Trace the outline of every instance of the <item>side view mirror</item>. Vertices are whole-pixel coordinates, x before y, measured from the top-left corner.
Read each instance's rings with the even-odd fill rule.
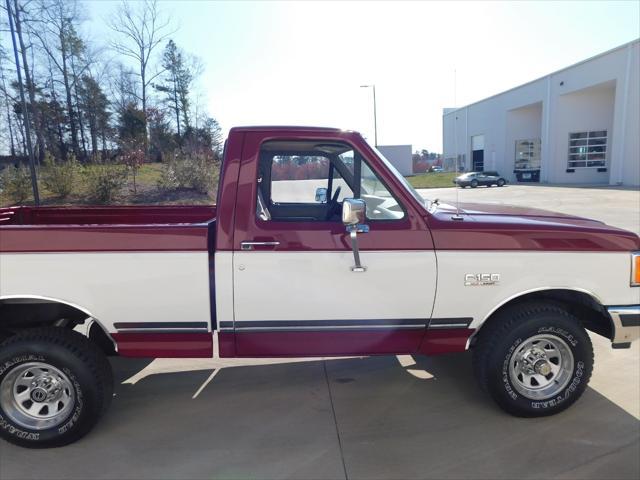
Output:
[[[327,192],[328,192],[327,188],[321,187],[320,187],[316,189],[315,196],[315,201],[321,203],[327,203]]]
[[[365,272],[366,268],[361,264],[357,237],[357,233],[368,233],[369,227],[365,224],[366,216],[366,204],[364,200],[360,199],[347,198],[343,200],[342,215],[342,220],[350,237],[354,260],[355,265],[350,268],[354,272]]]
[[[362,225],[365,223],[366,213],[366,204],[364,200],[360,199],[347,198],[343,200],[342,215],[342,221],[345,226],[353,226]]]

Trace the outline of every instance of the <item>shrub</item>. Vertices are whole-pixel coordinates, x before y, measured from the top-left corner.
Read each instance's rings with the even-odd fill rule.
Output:
[[[157,188],[162,191],[171,191],[176,190],[181,187],[179,187],[178,178],[177,180],[175,161],[170,161],[162,171],[161,176],[157,183]]]
[[[88,194],[91,200],[100,203],[109,203],[113,201],[125,183],[127,174],[126,168],[120,165],[108,164],[96,164],[86,170]]]
[[[219,173],[219,169],[218,164],[211,159],[204,155],[197,154],[183,158],[177,158],[169,162],[158,183],[158,188],[165,190],[188,189],[194,190],[200,193],[206,194],[215,188]]]
[[[144,162],[145,158],[144,152],[141,148],[129,145],[125,147],[124,153],[122,155],[122,161],[127,167],[129,172],[132,176],[134,193],[137,193],[137,175],[140,169]]]
[[[73,189],[75,182],[81,171],[81,166],[76,159],[74,155],[70,155],[69,159],[64,162],[56,163],[54,157],[47,152],[45,155],[44,166],[41,170],[41,178],[44,185],[49,191],[53,193],[59,198],[65,198],[69,196]]]
[[[5,168],[2,177],[2,188],[8,197],[14,202],[20,204],[30,197],[32,190],[31,178],[29,169],[25,166],[21,165],[17,167],[11,166]]]

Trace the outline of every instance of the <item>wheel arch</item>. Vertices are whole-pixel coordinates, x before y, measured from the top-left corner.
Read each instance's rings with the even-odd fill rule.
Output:
[[[29,294],[17,294],[12,295],[0,295],[0,335],[4,329],[15,330],[20,330],[34,326],[55,325],[59,319],[52,317],[62,312],[71,316],[71,327],[87,323],[87,337],[93,324],[97,325],[103,334],[115,347],[116,343],[106,328],[93,314],[89,309],[67,300],[53,297]],[[24,322],[18,315],[23,311],[29,309],[33,312],[37,305],[41,306],[28,321]],[[9,305],[24,305],[24,308],[18,308],[13,311],[3,312],[3,307]]]
[[[483,319],[467,343],[467,348],[472,347],[478,335],[486,325],[494,321],[498,317],[500,312],[526,302],[533,301],[547,301],[560,304],[579,319],[584,327],[609,339],[613,338],[614,328],[611,318],[599,297],[588,290],[577,288],[552,288],[544,287],[517,293],[507,298],[491,310]]]

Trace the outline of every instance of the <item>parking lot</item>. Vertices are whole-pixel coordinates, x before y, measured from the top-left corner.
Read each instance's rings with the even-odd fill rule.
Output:
[[[596,361],[592,381],[583,398],[567,411],[553,417],[534,419],[513,418],[502,412],[475,386],[469,353],[432,357],[393,356],[362,358],[265,360],[244,359],[176,360],[142,360],[112,359],[118,386],[111,410],[91,434],[72,446],[49,450],[24,450],[0,440],[0,478],[156,479],[173,478],[291,479],[538,478],[606,478],[637,479],[640,475],[640,348],[637,342],[628,350],[611,350],[609,341],[593,335]],[[582,188],[510,185],[503,188],[456,190],[452,188],[421,191],[425,195],[452,204],[458,193],[460,202],[496,202],[531,206],[591,217],[640,233],[640,194],[636,189]]]
[[[597,219],[618,227],[633,231],[640,234],[640,191],[636,188],[604,187],[584,187],[532,185],[508,185],[504,187],[485,187],[457,189],[453,188],[440,188],[419,190],[422,195],[430,199],[438,198],[444,202],[454,204],[457,196],[460,202],[498,203],[534,207]]]

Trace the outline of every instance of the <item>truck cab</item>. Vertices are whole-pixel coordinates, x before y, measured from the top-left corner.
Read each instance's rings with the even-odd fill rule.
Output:
[[[217,300],[221,354],[238,356],[396,353],[420,349],[433,306],[436,286],[436,261],[433,242],[426,223],[427,204],[385,160],[358,135],[340,129],[235,129],[230,132],[229,145],[244,144],[241,159],[228,152],[223,175],[237,174],[237,188],[222,189],[217,205],[235,205],[232,235],[224,232],[224,212],[219,210],[215,256],[217,288],[225,282],[235,295]],[[352,233],[363,263],[356,270],[352,239],[342,221],[342,210],[345,199],[362,199],[366,213]]]

